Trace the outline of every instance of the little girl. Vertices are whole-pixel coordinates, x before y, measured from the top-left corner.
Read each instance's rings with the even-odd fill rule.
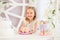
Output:
[[[21,28],[20,26],[18,33],[19,31],[19,34],[31,34],[35,32],[36,32],[37,25],[36,16],[36,11],[34,7],[27,7],[26,11],[25,18],[22,22]]]
[[[50,34],[49,31],[50,33],[49,28],[48,21],[42,21],[44,20],[40,21],[40,35],[42,36],[46,36]]]

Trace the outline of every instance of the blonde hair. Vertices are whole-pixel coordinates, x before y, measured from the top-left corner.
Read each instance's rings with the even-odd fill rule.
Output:
[[[27,10],[30,9],[34,10],[34,15],[33,20],[37,19],[36,18],[36,11],[34,7],[27,7],[25,14],[26,12],[27,14]],[[26,20],[30,20],[27,18],[26,16]]]

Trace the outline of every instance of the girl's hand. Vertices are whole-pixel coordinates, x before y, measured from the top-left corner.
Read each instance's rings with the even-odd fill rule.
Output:
[[[20,32],[24,32],[26,28],[24,23],[22,21],[22,24],[18,31],[18,34]]]

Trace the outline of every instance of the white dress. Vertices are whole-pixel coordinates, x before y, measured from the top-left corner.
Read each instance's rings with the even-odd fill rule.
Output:
[[[34,20],[31,22],[30,23],[24,19],[23,22],[23,23],[25,26],[27,30],[28,32],[29,30],[29,32],[34,30],[35,25],[37,21],[35,20]],[[22,31],[22,30],[21,29],[21,31]]]
[[[24,21],[25,27],[26,27],[31,30],[34,29],[36,21],[37,20],[35,20],[30,23],[28,21],[24,20],[23,23]]]

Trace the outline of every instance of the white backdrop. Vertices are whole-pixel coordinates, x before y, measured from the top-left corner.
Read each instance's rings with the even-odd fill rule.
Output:
[[[44,14],[46,9],[48,9],[50,1],[51,0],[44,0],[46,1],[42,0],[40,0],[38,1],[36,6],[37,10],[38,19],[41,20],[45,20]]]

